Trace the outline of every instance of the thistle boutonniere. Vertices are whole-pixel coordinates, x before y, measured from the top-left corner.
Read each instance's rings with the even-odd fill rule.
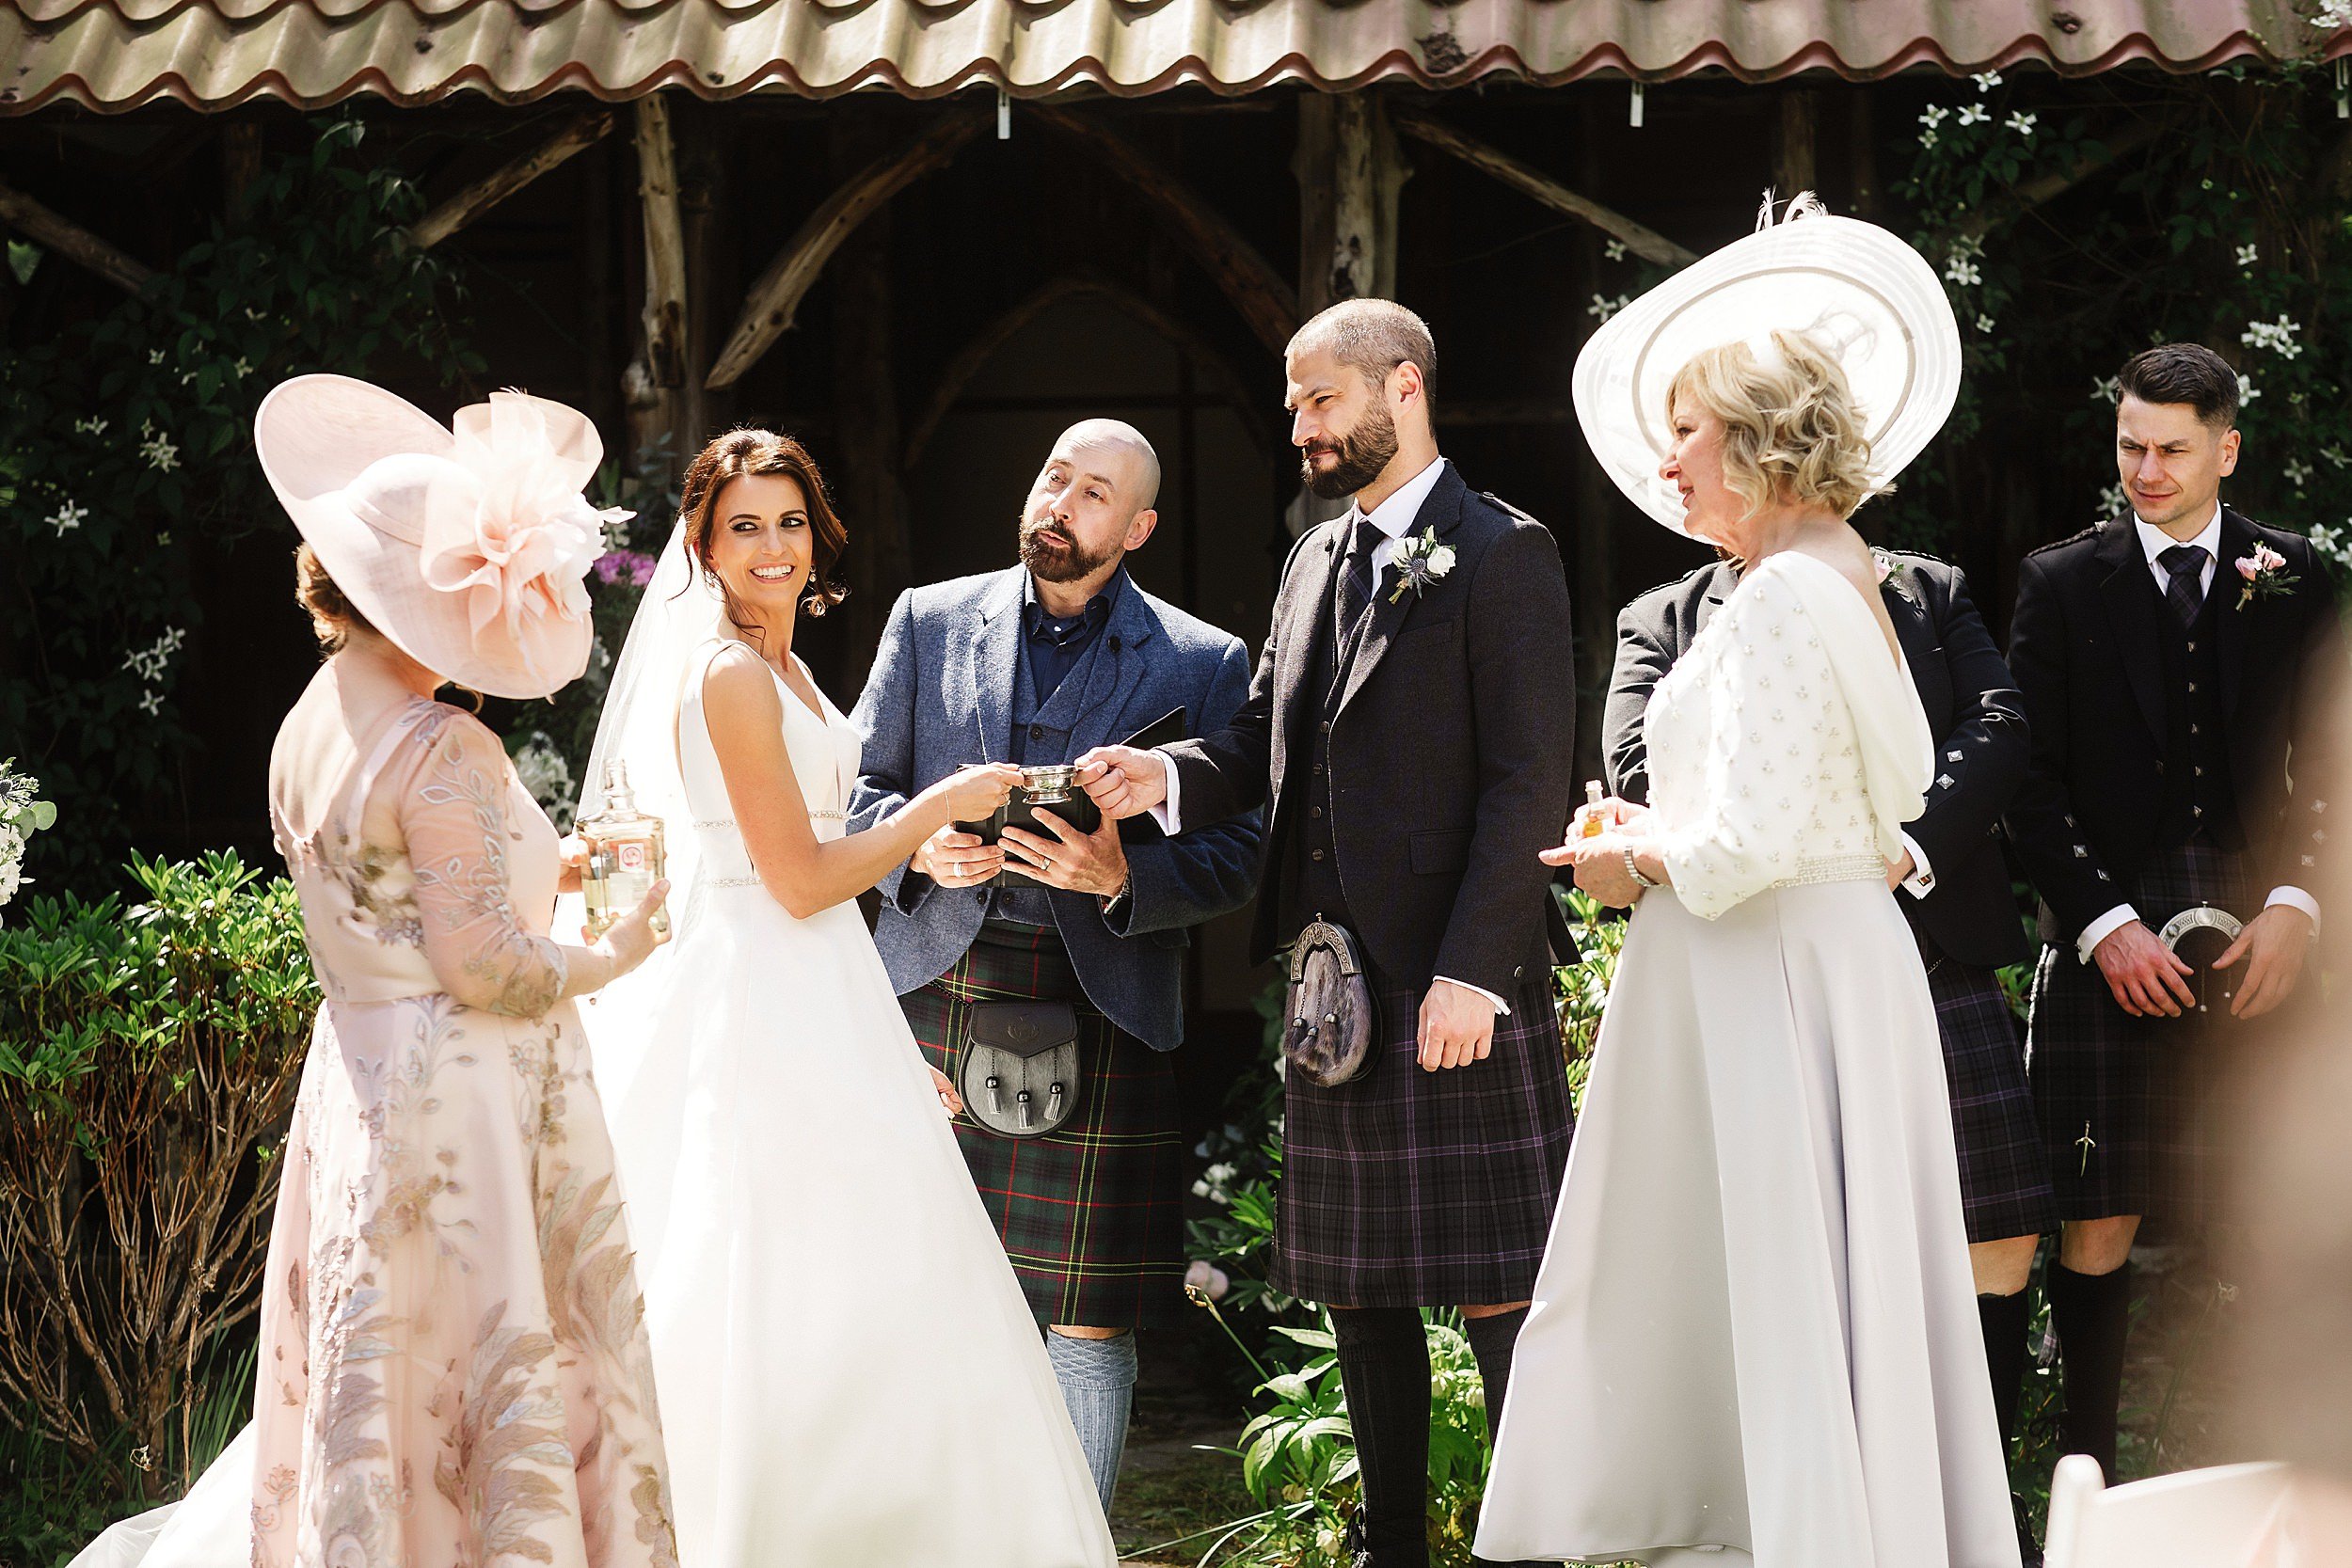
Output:
[[[1909,567],[1883,548],[1871,547],[1875,581],[1883,587],[1891,586],[1897,596],[1915,606],[1919,603],[1907,580],[1909,574]]]
[[[1396,586],[1388,598],[1391,605],[1399,602],[1409,587],[1419,598],[1430,584],[1447,576],[1454,565],[1455,552],[1453,546],[1438,544],[1434,527],[1426,527],[1419,535],[1407,534],[1397,540],[1394,558],[1399,575]]]
[[[2235,566],[2244,583],[2235,610],[2243,610],[2253,599],[2287,594],[2299,578],[2285,571],[2286,560],[2267,546],[2259,544],[2253,555],[2236,560]]]

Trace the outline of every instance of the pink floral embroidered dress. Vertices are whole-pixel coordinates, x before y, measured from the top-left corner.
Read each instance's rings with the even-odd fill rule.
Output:
[[[251,1469],[253,1564],[468,1568],[526,1562],[558,1568],[674,1568],[674,1535],[643,1307],[602,1112],[565,979],[564,951],[548,937],[559,871],[555,831],[518,782],[496,736],[459,709],[418,698],[397,705],[357,745],[343,783],[317,799],[313,821],[299,819],[290,780],[305,770],[285,736],[272,770],[272,823],[298,892],[325,1002],[288,1138],[262,1307]]]

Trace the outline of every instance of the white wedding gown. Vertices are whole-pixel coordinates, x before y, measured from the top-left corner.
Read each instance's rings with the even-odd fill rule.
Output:
[[[738,831],[702,709],[703,671],[723,643],[710,642],[690,660],[675,729],[686,796],[700,855],[694,887],[672,894],[680,932],[638,995],[618,991],[583,1009],[612,1133],[646,1305],[682,1564],[694,1568],[1111,1568],[1116,1550],[1040,1336],[854,900],[797,920],[760,885]],[[819,715],[779,680],[787,748],[820,839],[838,839],[862,741],[830,701]]]
[[[1815,558],[1782,552],[1757,565],[1658,687],[1645,718],[1654,815],[1673,885],[1647,893],[1631,917],[1545,1261],[1518,1346],[1475,1551],[1483,1558],[1690,1565],[1751,1560],[1761,1568],[2016,1568],[2019,1559],[1967,1257],[1946,1083],[1931,1002],[1915,942],[1883,879],[1898,824],[1915,816],[1934,768],[1932,737],[1908,676],[1854,585]]]

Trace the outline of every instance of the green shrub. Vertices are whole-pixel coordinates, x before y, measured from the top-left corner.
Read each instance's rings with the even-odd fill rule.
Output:
[[[218,1448],[250,1397],[252,1362],[242,1331],[256,1312],[276,1193],[278,1150],[318,999],[292,887],[217,852],[196,863],[133,861],[140,901],[34,898],[0,932],[0,1423],[14,1429],[9,1462],[38,1471],[61,1453],[81,1468],[92,1496],[110,1501],[175,1496]],[[58,1520],[88,1502],[57,1498]]]

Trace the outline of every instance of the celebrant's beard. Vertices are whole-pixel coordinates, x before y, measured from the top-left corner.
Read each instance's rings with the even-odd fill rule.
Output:
[[[1114,550],[1089,556],[1073,534],[1061,531],[1051,519],[1024,519],[1019,527],[1020,553],[1023,563],[1038,580],[1056,583],[1079,581],[1110,563],[1116,557]],[[1048,531],[1057,532],[1066,543],[1057,547],[1043,537]]]
[[[1301,451],[1301,472],[1306,485],[1314,495],[1327,499],[1338,499],[1352,496],[1375,481],[1400,450],[1393,419],[1384,403],[1375,403],[1348,433],[1334,439],[1311,441]],[[1318,469],[1313,461],[1320,452],[1334,452],[1338,461],[1328,469]]]

